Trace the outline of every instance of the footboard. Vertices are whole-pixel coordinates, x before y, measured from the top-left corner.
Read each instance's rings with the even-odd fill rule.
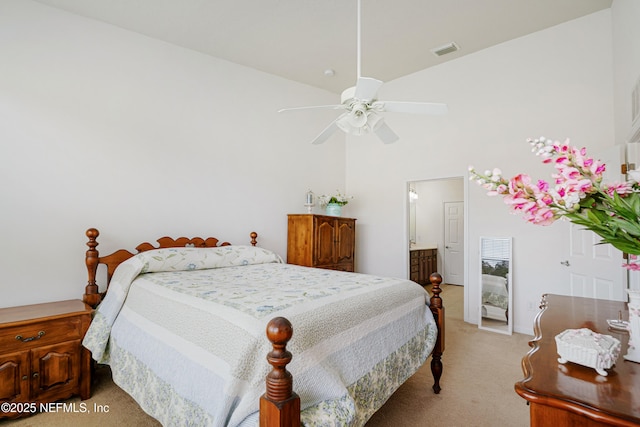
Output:
[[[260,399],[260,427],[297,427],[301,426],[300,409],[300,398],[293,390],[293,376],[285,367],[292,361],[292,354],[285,348],[293,334],[292,324],[284,317],[278,317],[271,320],[268,324],[266,330],[267,337],[273,346],[273,350],[267,355],[268,362],[273,368],[266,378],[266,391]],[[430,275],[432,297],[430,299],[430,307],[438,328],[438,336],[432,354],[431,368],[434,379],[433,390],[438,395],[441,389],[439,384],[443,369],[442,356],[444,349],[445,314],[441,296],[440,298],[442,278],[438,272]]]
[[[432,295],[430,299],[430,308],[432,312],[438,328],[438,336],[432,354],[431,368],[434,379],[433,391],[438,395],[441,389],[439,383],[443,369],[443,365],[441,360],[445,347],[445,311],[440,294],[442,291],[439,285],[443,282],[440,273],[431,273],[430,278]]]
[[[273,345],[273,350],[267,355],[267,359],[273,368],[266,378],[266,393],[260,398],[260,427],[300,427],[300,398],[293,391],[293,379],[291,373],[287,372],[286,366],[292,359],[291,353],[285,349],[294,332],[291,324],[286,318],[278,317],[273,319],[268,323],[266,331],[267,337]]]

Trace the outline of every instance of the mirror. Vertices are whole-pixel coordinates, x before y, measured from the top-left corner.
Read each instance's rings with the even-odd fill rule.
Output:
[[[513,326],[512,297],[512,261],[511,238],[502,238],[480,237],[480,243],[481,279],[479,328],[512,335]]]

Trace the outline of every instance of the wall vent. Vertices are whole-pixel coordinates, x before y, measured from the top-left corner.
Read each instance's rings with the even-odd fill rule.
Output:
[[[460,49],[459,48],[458,45],[454,42],[452,42],[445,45],[432,49],[431,48],[431,52],[437,56],[442,56],[456,51]]]

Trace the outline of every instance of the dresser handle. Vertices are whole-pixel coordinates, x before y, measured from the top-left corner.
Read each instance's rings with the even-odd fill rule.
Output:
[[[24,338],[20,335],[18,335],[15,337],[17,341],[18,340],[24,342],[24,343],[39,339],[43,336],[45,335],[45,331],[39,331],[37,336],[30,337],[28,338]]]
[[[37,372],[33,373],[32,376],[33,378],[37,378],[39,377],[39,373]]]
[[[22,379],[23,381],[28,380],[28,376],[27,375],[23,375],[25,376],[22,376]]]

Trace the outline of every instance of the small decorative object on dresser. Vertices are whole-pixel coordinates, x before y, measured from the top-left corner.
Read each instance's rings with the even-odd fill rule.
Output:
[[[326,205],[326,214],[330,216],[341,216],[342,214],[342,205],[335,203],[330,203]]]
[[[289,214],[288,219],[287,263],[313,267],[353,272],[355,268],[354,258],[355,252],[355,219],[311,214]]]
[[[312,213],[313,209],[315,205],[314,197],[314,193],[310,190],[306,193],[306,201],[304,206],[307,208],[307,213]]]
[[[91,322],[92,308],[79,300],[64,301],[0,309],[0,402],[7,406],[7,411],[0,412],[0,418],[25,416],[40,410],[40,404],[48,403],[78,395],[84,400],[90,397],[91,366],[90,352],[80,344]]]
[[[559,357],[558,362],[562,364],[569,362],[575,363],[595,369],[598,374],[604,376],[608,375],[606,369],[610,369],[616,362],[620,353],[621,344],[619,340],[609,335],[596,333],[587,328],[581,328],[577,329],[568,329],[559,334],[555,338]]]
[[[319,197],[320,202],[321,206],[325,207],[327,215],[332,216],[342,216],[342,207],[347,204],[352,197],[341,194],[338,190],[335,195],[323,195]]]

